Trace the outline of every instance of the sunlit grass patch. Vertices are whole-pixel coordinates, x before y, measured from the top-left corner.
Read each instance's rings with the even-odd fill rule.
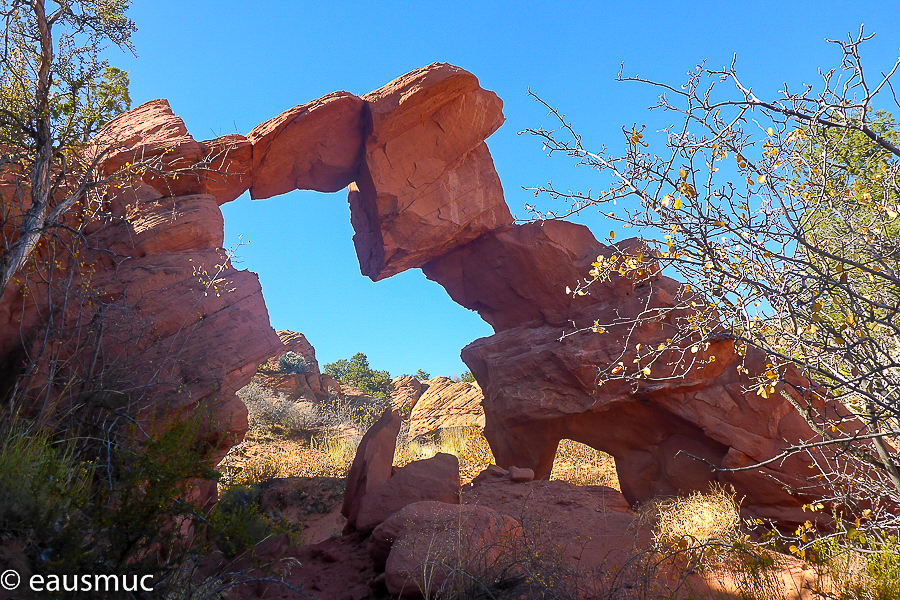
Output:
[[[569,439],[562,439],[559,444],[553,466],[550,479],[567,481],[575,485],[603,485],[620,490],[614,459],[610,455]]]
[[[239,485],[248,485],[265,482],[272,479],[291,477],[346,477],[354,456],[360,438],[354,437],[347,439],[313,439],[311,443],[283,440],[276,443],[256,443],[246,442],[234,448],[228,457],[220,464],[220,469],[223,473],[222,486]],[[247,452],[247,456],[241,456],[242,452]]]
[[[409,427],[405,425],[399,437],[394,459],[394,465],[403,466],[413,461],[430,458],[438,453],[446,453],[455,455],[459,459],[461,483],[468,483],[489,465],[494,463],[494,458],[483,432],[478,426],[469,426],[440,430],[425,440],[407,440],[405,434]]]

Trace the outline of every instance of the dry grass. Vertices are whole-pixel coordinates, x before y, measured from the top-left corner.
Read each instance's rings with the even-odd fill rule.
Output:
[[[552,480],[564,480],[576,485],[584,486],[591,485],[604,485],[620,491],[619,482],[613,457],[605,453],[569,439],[562,439],[559,444],[550,478]]]
[[[249,408],[250,431],[245,441],[232,449],[220,465],[224,485],[260,483],[274,478],[293,477],[346,477],[361,437],[380,414],[372,402],[352,403],[332,399],[317,406],[307,402],[291,402],[256,384],[251,384],[238,393]],[[461,483],[468,483],[495,460],[481,428],[473,426],[441,430],[425,439],[407,440],[408,423],[404,423],[399,436],[394,461],[396,466],[403,466],[413,461],[430,458],[439,452],[453,454],[459,459]],[[559,446],[551,478],[565,480],[577,485],[604,485],[619,489],[614,461],[611,456],[570,440],[563,440]]]
[[[733,496],[721,488],[715,488],[709,493],[694,492],[687,496],[660,500],[652,503],[649,509],[655,522],[654,533],[654,543],[660,547],[672,547],[681,544],[686,540],[693,544],[707,544],[711,542],[719,542],[730,543],[737,539],[740,533],[741,520],[737,505]]]
[[[320,440],[314,438],[310,444],[301,441],[283,440],[276,443],[246,441],[234,447],[220,464],[218,469],[224,474],[219,486],[246,485],[264,482],[275,478],[298,477],[345,477],[355,454],[359,438]]]
[[[471,482],[474,477],[494,462],[494,458],[483,432],[479,427],[472,426],[440,430],[428,441],[407,439],[408,424],[404,423],[399,436],[394,458],[394,465],[403,466],[413,461],[430,458],[439,453],[453,454],[458,458],[460,466],[460,479],[463,484]]]

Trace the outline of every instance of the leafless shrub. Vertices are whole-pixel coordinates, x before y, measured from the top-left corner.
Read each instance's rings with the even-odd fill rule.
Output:
[[[697,66],[684,85],[675,86],[620,74],[619,80],[651,84],[662,92],[656,108],[678,117],[678,123],[663,131],[665,148],[654,154],[644,126],[624,127],[625,151],[587,150],[573,125],[546,102],[558,130],[531,129],[550,154],[562,153],[606,176],[601,193],[564,191],[550,185],[531,188],[534,192],[568,204],[562,210],[543,212],[534,207],[538,219],[563,218],[590,207],[600,207],[608,217],[650,238],[644,249],[620,249],[611,256],[599,256],[584,280],[573,284],[572,296],[587,294],[592,284],[625,276],[653,293],[658,270],[684,281],[671,304],[612,321],[576,324],[575,329],[619,336],[635,361],[612,361],[598,372],[598,384],[621,381],[636,387],[685,375],[716,360],[708,348],[732,342],[727,351],[745,358],[736,367],[749,379],[745,392],[783,397],[806,419],[817,438],[798,442],[768,462],[806,451],[820,468],[810,472],[824,502],[847,507],[857,517],[873,500],[871,528],[895,534],[900,528],[900,455],[900,255],[900,127],[888,113],[875,110],[877,100],[899,105],[889,82],[900,66],[900,59],[873,80],[866,76],[859,49],[869,39],[860,28],[859,34],[835,43],[841,50],[840,67],[821,71],[821,87],[783,88],[777,101],[762,101],[738,75],[734,63],[719,69]],[[645,326],[668,328],[667,339],[658,344],[636,344],[628,334]],[[827,459],[829,448],[837,448],[848,461],[840,469]],[[821,407],[837,401],[849,410],[845,417],[828,414]],[[753,368],[752,354],[764,368]]]

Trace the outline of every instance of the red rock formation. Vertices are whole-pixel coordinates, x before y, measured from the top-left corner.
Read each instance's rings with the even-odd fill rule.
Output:
[[[365,533],[370,532],[395,513],[407,505],[422,501],[435,501],[448,504],[459,504],[460,477],[458,460],[455,455],[439,453],[431,458],[412,462],[398,469],[394,473],[384,484],[367,491],[360,503],[360,508],[354,525],[357,530]]]
[[[423,384],[415,377],[408,375],[404,375],[393,378],[392,382],[393,390],[391,394],[391,406],[394,411],[403,413],[411,410],[421,395],[423,388]]]
[[[410,413],[408,438],[412,440],[420,436],[442,429],[471,426],[485,427],[484,414],[481,404],[483,396],[479,387],[475,384],[464,382],[454,382],[446,377],[437,377],[427,381],[427,387],[415,403]]]
[[[559,337],[574,322],[581,325],[633,316],[647,307],[672,307],[679,284],[660,276],[641,286],[619,277],[573,300],[562,289],[584,276],[593,259],[622,250],[600,244],[585,227],[557,221],[514,226],[484,140],[502,123],[501,102],[468,72],[447,64],[434,64],[408,74],[361,98],[340,92],[289,110],[243,135],[196,143],[165,101],[153,101],[111,121],[98,140],[112,150],[104,160],[106,173],[142,159],[153,163],[137,185],[108,193],[109,219],[87,225],[85,232],[91,251],[79,261],[78,283],[97,293],[104,305],[121,307],[120,331],[108,334],[105,356],[141,356],[148,369],[134,371],[135,384],[157,382],[160,391],[147,396],[147,412],[176,413],[215,396],[225,405],[215,411],[220,422],[233,421],[224,438],[240,436],[245,411],[231,392],[250,379],[257,364],[281,347],[269,323],[255,275],[234,270],[222,253],[222,221],[216,206],[250,189],[253,197],[265,197],[299,187],[333,191],[353,181],[349,195],[354,238],[362,272],[375,280],[418,266],[463,306],[478,311],[497,333],[467,346],[462,355],[484,390],[486,433],[500,465],[532,468],[538,477],[548,476],[558,441],[565,436],[614,455],[625,496],[633,502],[664,494],[705,488],[713,479],[734,484],[750,512],[792,520],[801,501],[784,491],[776,479],[799,487],[806,464],[800,456],[756,471],[713,476],[707,467],[679,452],[686,451],[719,466],[737,466],[769,458],[787,445],[814,436],[780,393],[765,399],[743,389],[748,382],[736,372],[737,358],[728,341],[714,343],[698,357],[716,355],[716,362],[672,378],[643,382],[634,389],[618,384],[596,385],[597,369],[634,358],[634,345],[660,343],[672,322],[655,322],[628,336],[622,328],[611,328],[606,334]],[[35,280],[29,296],[22,287],[9,292],[0,305],[0,370],[10,371],[34,341],[42,308],[33,298],[43,285]],[[99,314],[86,302],[73,318],[83,324]],[[10,185],[0,187],[7,202]],[[763,360],[751,352],[750,363]]]
[[[423,264],[498,227],[512,222],[491,157],[483,141],[503,123],[502,104],[495,94],[481,89],[473,75],[457,67],[437,63],[416,70],[364,96],[370,121],[360,173],[350,193],[351,219],[355,232],[354,241],[363,274],[378,280]]]
[[[646,501],[654,496],[706,490],[712,481],[733,484],[744,499],[743,508],[758,516],[803,522],[802,498],[786,491],[779,481],[797,488],[805,487],[808,461],[799,455],[757,471],[715,475],[706,464],[684,455],[688,452],[722,468],[770,458],[789,445],[815,436],[805,422],[779,393],[764,400],[735,369],[741,359],[727,340],[715,343],[697,357],[716,356],[715,363],[695,367],[670,379],[664,372],[633,387],[625,382],[597,385],[598,369],[607,369],[620,360],[631,365],[637,344],[655,347],[673,334],[673,315],[630,332],[626,323],[600,335],[589,332],[560,339],[573,322],[581,326],[627,320],[650,308],[674,306],[680,284],[662,276],[637,286],[620,276],[574,300],[562,291],[566,281],[576,281],[596,255],[615,252],[588,237],[585,228],[559,221],[500,230],[425,267],[430,277],[445,285],[454,299],[480,312],[499,332],[464,348],[463,359],[484,387],[485,432],[499,465],[532,467],[538,477],[549,477],[558,442],[566,437],[614,455],[623,492],[630,502]],[[751,352],[746,366],[753,372],[762,372],[761,355]]]
[[[465,585],[466,574],[475,576],[486,572],[504,556],[515,557],[515,548],[521,545],[521,528],[516,520],[491,508],[477,505],[458,506],[430,501],[410,504],[382,523],[373,533],[368,546],[377,568],[383,564],[385,585],[389,594],[409,598],[431,598],[453,574]]]
[[[43,325],[39,317],[52,307],[71,332],[79,332],[90,322],[100,334],[94,341],[76,336],[54,338],[57,365],[64,365],[75,381],[98,377],[81,372],[87,365],[119,390],[128,391],[118,409],[146,420],[143,427],[152,432],[176,416],[211,403],[214,426],[207,432],[220,451],[239,440],[246,428],[246,410],[233,394],[256,372],[253,364],[271,354],[279,342],[270,326],[256,275],[234,269],[223,250],[223,219],[211,190],[228,200],[250,185],[230,176],[231,166],[249,158],[249,148],[236,135],[202,144],[194,141],[163,99],[142,105],[110,122],[97,138],[97,148],[109,148],[100,166],[108,174],[130,163],[148,166],[138,181],[108,188],[100,216],[88,221],[88,210],[74,209],[67,217],[69,226],[83,226],[83,237],[58,238],[57,254],[68,259],[46,269],[60,268],[52,277],[61,284],[40,285],[34,281],[7,292],[0,307],[0,348],[6,360],[27,351],[36,357]],[[45,385],[39,375],[29,381],[35,390]],[[101,358],[100,362],[84,360],[91,352]],[[48,250],[37,259],[52,256]],[[47,364],[44,373],[57,368]],[[64,242],[71,253],[62,251]]]
[[[392,467],[397,437],[400,430],[401,418],[388,408],[369,430],[361,441],[347,477],[347,486],[341,511],[348,521],[346,531],[370,532],[387,518],[410,503],[427,500],[459,504],[459,463],[455,456],[447,454],[439,454],[427,460],[413,462],[399,469]]]
[[[364,498],[369,493],[387,482],[393,472],[392,464],[397,437],[400,431],[401,419],[397,414],[387,409],[365,434],[360,442],[350,470],[347,476],[347,485],[341,512],[347,520],[349,528],[355,528]]]
[[[255,199],[266,198],[298,189],[307,189],[329,192],[341,190],[356,178],[364,137],[362,115],[364,101],[346,92],[335,92],[324,97],[293,108],[255,127],[246,137],[252,145],[252,178],[251,197]]]
[[[253,381],[262,386],[284,394],[287,399],[295,401],[304,398],[323,400],[332,395],[339,395],[341,391],[341,384],[329,376],[321,373],[315,354],[315,350],[303,334],[282,329],[277,334],[283,346],[259,366],[257,374],[253,377]],[[279,358],[287,352],[293,352],[304,357],[307,367],[307,372],[296,374],[282,373],[279,364]]]

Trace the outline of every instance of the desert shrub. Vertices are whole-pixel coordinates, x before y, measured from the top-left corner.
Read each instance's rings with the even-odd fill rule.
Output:
[[[389,397],[393,389],[390,372],[383,370],[374,370],[369,365],[367,356],[363,353],[357,353],[347,361],[343,359],[325,365],[324,372],[328,375],[342,382],[354,385],[373,397],[385,399]]]
[[[251,382],[236,392],[237,396],[248,406],[257,402],[267,399],[276,395],[274,391],[255,382]]]
[[[741,538],[741,520],[738,506],[733,496],[719,487],[713,487],[709,493],[693,492],[686,496],[659,499],[644,507],[641,512],[653,522],[653,546],[658,552],[679,557],[693,568],[709,565],[720,560]]]
[[[31,432],[20,422],[7,427],[0,444],[0,516],[0,538],[17,538],[36,551],[43,543],[54,537],[55,524],[68,521],[84,522],[83,508],[91,496],[93,472],[78,461],[71,444],[54,443],[46,432]]]
[[[340,397],[333,395],[318,404],[318,408],[326,427],[333,430],[338,430],[350,428],[357,430],[362,435],[378,419],[389,405],[388,399],[381,397],[370,398],[348,397]]]
[[[476,381],[471,371],[467,371],[457,376],[450,376],[451,381],[456,383],[460,382],[475,383]]]
[[[418,380],[423,382],[431,379],[431,374],[427,373],[422,369],[418,369],[414,376]]]
[[[289,351],[278,358],[279,370],[283,373],[292,374],[303,374],[309,372],[309,367],[304,357],[300,354],[290,351]]]
[[[654,529],[654,542],[660,546],[676,545],[686,538],[699,543],[705,543],[718,540],[730,542],[739,534],[741,521],[738,508],[732,495],[720,488],[715,488],[709,493],[693,492],[687,496],[662,499],[652,504],[651,508],[656,525]]]
[[[865,511],[870,516],[862,516],[849,522],[838,512],[833,515],[836,527],[825,532],[818,539],[815,527],[806,527],[810,522],[801,526],[798,531],[805,530],[796,541],[798,545],[789,546],[791,552],[806,559],[828,575],[835,587],[835,595],[843,600],[884,600],[900,598],[900,541],[896,535],[887,534],[871,521],[871,511]]]
[[[226,557],[230,558],[255,545],[270,535],[274,528],[273,523],[260,512],[259,503],[261,493],[258,485],[230,487],[223,491],[218,502],[207,519],[210,525],[211,539]]]
[[[151,438],[143,435],[136,426],[115,436],[112,432],[94,431],[95,437],[64,437],[17,418],[0,425],[0,540],[14,542],[21,549],[30,571],[39,575],[66,573],[134,575],[154,575],[154,585],[162,582],[176,567],[200,552],[199,537],[190,534],[201,510],[187,498],[199,482],[216,480],[219,476],[211,467],[211,448],[201,433],[203,423],[199,417],[172,424]]]

